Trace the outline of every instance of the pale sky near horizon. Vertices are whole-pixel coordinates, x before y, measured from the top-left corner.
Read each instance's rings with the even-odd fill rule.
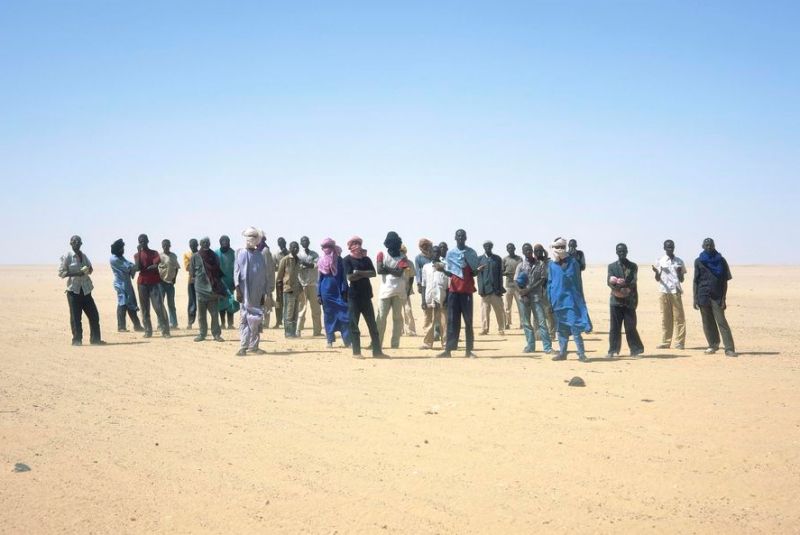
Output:
[[[167,236],[179,254],[190,237],[229,235],[238,247],[242,229],[251,224],[265,229],[272,250],[279,235],[291,240],[307,234],[315,246],[328,235],[341,242],[356,233],[373,255],[389,230],[398,231],[414,254],[419,236],[452,243],[455,229],[464,227],[475,250],[488,238],[502,255],[507,241],[549,243],[555,236],[576,237],[590,264],[612,262],[616,242],[627,242],[632,260],[652,264],[667,237],[677,241],[677,254],[688,261],[697,256],[703,237],[712,236],[730,263],[799,263],[797,202],[800,198],[800,2],[699,2],[501,2],[85,2],[4,1],[0,5],[0,167],[3,264],[57,263],[72,234],[80,234],[95,265],[107,261],[110,243],[121,236],[131,257],[139,232],[147,233],[154,245]]]

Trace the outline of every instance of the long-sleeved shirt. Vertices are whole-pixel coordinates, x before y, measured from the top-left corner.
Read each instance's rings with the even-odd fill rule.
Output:
[[[180,267],[176,254],[170,252],[169,254],[162,253],[161,257],[161,261],[158,266],[159,275],[162,281],[167,283],[174,284],[176,280]]]
[[[66,278],[66,292],[71,292],[77,294],[83,293],[87,296],[93,289],[93,284],[89,275],[93,270],[92,265],[86,254],[81,252],[77,253],[71,250],[64,254],[61,258],[58,274],[62,278]],[[85,272],[81,269],[85,267],[88,268]]]
[[[290,254],[283,257],[279,264],[277,275],[277,280],[283,284],[283,293],[291,293],[302,290],[298,276],[298,268],[299,264],[297,258],[296,258]]]
[[[313,263],[313,267],[308,267],[304,266],[298,262],[298,279],[302,287],[318,284],[319,272],[317,266],[319,258],[319,254],[312,250],[307,253],[302,249],[298,254],[298,260],[301,262]]]
[[[694,303],[700,306],[710,305],[711,300],[720,302],[724,302],[726,298],[728,280],[732,278],[729,266],[726,260],[722,257],[723,272],[721,277],[716,276],[697,258],[694,264],[694,277],[693,281],[694,297]]]
[[[421,253],[415,257],[414,263],[416,268],[416,272],[415,276],[417,284],[424,285],[423,280],[423,275],[422,273],[424,266],[432,261],[430,258]]]
[[[276,272],[277,268],[275,264],[274,256],[272,254],[268,246],[265,246],[261,253],[264,258],[267,272],[267,294],[271,294],[275,288],[276,276]]]
[[[193,283],[193,276],[190,264],[193,253],[192,251],[188,251],[183,254],[183,261],[184,269],[188,274],[188,283]]]
[[[523,259],[521,256],[515,255],[514,256],[508,255],[502,259],[502,268],[505,284],[507,288],[516,284],[514,280],[516,276],[516,269]]]
[[[504,292],[502,270],[502,258],[494,254],[488,256],[484,254],[480,256],[478,266],[487,266],[478,272],[477,276],[478,282],[478,291],[479,295],[484,296],[492,294],[500,295]]]
[[[159,264],[161,261],[160,255],[157,251],[148,249],[142,249],[134,255],[134,262],[139,272],[137,280],[137,284],[146,285],[155,285],[160,283],[161,279],[158,270],[147,270],[148,267]]]
[[[610,306],[623,306],[635,309],[638,304],[637,277],[638,269],[637,264],[629,261],[625,262],[618,261],[608,265],[608,271],[607,284],[613,290],[614,288],[610,281],[611,276],[624,279],[625,283],[625,287],[629,288],[630,292],[627,297],[618,297],[614,295],[613,291],[610,296]]]
[[[255,308],[260,307],[267,292],[267,266],[261,253],[257,251],[244,248],[237,251],[234,269],[234,285],[239,288],[242,293],[243,299],[243,305],[247,308]]]
[[[523,258],[516,268],[514,277],[516,285],[516,280],[523,270],[527,275],[528,279],[528,285],[520,292],[522,300],[527,303],[536,302],[545,302],[548,277],[548,266],[547,262],[534,260],[529,262],[527,258]]]

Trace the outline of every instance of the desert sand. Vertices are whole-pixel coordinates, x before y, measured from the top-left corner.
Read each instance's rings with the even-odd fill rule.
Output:
[[[605,266],[591,266],[584,275],[588,305],[597,332],[586,336],[590,363],[552,361],[541,353],[522,355],[523,337],[515,314],[513,329],[498,337],[493,320],[489,336],[476,336],[478,359],[432,359],[435,352],[418,350],[422,338],[405,336],[390,360],[354,360],[347,348],[325,349],[324,339],[306,337],[288,343],[277,329],[265,331],[266,356],[236,357],[238,331],[223,331],[226,343],[193,343],[196,331],[176,330],[171,340],[116,332],[115,297],[105,259],[95,258],[94,290],[107,347],[71,347],[67,304],[55,266],[0,266],[0,289],[7,300],[0,313],[4,327],[0,371],[0,533],[640,533],[797,533],[800,527],[800,369],[797,331],[800,308],[800,267],[733,266],[727,313],[741,357],[707,356],[698,312],[691,309],[691,292],[685,299],[688,329],[687,351],[654,349],[661,339],[657,292],[646,262],[640,263],[639,329],[647,349],[643,359],[622,358],[606,362],[608,313]],[[185,274],[178,281],[178,313],[182,328],[186,324]],[[566,381],[577,375],[585,380],[586,388],[568,387]],[[28,464],[30,471],[14,472],[15,463]],[[418,326],[421,318],[416,294],[414,304]]]

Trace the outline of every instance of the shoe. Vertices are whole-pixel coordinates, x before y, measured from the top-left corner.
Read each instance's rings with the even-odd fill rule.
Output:
[[[391,357],[390,356],[382,352],[378,352],[380,353],[373,353],[373,358],[385,359],[389,359]]]
[[[488,331],[482,331],[478,334],[481,336],[485,336],[488,335]]]
[[[640,349],[642,350],[631,351],[630,356],[633,358],[638,358],[644,353],[644,349]]]
[[[553,349],[546,349],[544,352],[545,355],[549,355],[553,353],[554,352]]]
[[[235,355],[241,357],[245,356],[247,352],[247,349],[245,348],[240,348]]]
[[[534,348],[530,346],[527,346],[523,348],[522,352],[525,353],[532,353],[534,352]]]
[[[141,326],[134,326],[134,331],[137,332],[143,332],[146,330]]]
[[[668,349],[670,348],[670,344],[664,343],[663,343],[656,346],[656,349]]]
[[[126,328],[118,328],[117,332],[128,332],[130,331]]]
[[[606,354],[604,358],[607,359],[611,360],[616,358],[618,357],[618,353],[612,352],[610,352]]]
[[[201,342],[205,340],[205,336],[199,335],[195,337],[193,341],[196,342]]]
[[[215,336],[214,339],[215,342],[224,342],[225,340],[220,336]]]
[[[451,352],[447,350],[444,351],[436,355],[436,358],[450,358],[451,356]]]
[[[390,347],[392,349],[399,349],[399,344],[391,344]]]
[[[728,357],[738,357],[738,355],[735,351],[731,350],[726,350],[725,352],[725,356]]]
[[[466,351],[465,353],[465,357],[467,358],[474,359],[478,358],[478,357],[474,352],[470,351]]]
[[[432,345],[424,344],[419,347],[420,350],[430,350],[432,349]]]
[[[498,334],[501,336],[505,336],[505,332],[501,330]]]
[[[507,330],[512,328],[512,327],[510,323],[505,325],[505,329]]]
[[[168,332],[166,333],[162,333],[162,338],[171,338],[171,334]]]
[[[190,322],[188,325],[187,323],[186,330],[190,330],[192,329],[192,325]]]
[[[170,329],[175,330],[180,330],[179,326],[177,325],[172,325],[171,324]]]
[[[102,340],[96,340],[98,341],[93,341],[89,343],[92,345],[107,345],[107,342],[106,342]]]
[[[360,353],[354,353],[353,356],[354,359],[364,359],[365,357]]]
[[[684,345],[685,344],[679,343],[674,346],[674,349],[679,350],[684,350]]]
[[[144,336],[142,337],[147,338],[151,338],[152,336],[152,332],[145,332]]]
[[[580,362],[587,363],[588,361],[587,357],[584,355],[578,355],[578,359]]]
[[[72,342],[72,346],[82,346],[82,341],[80,340],[73,340]]]
[[[566,354],[559,354],[555,356],[550,360],[557,361],[565,361],[567,357],[566,358]]]
[[[253,349],[249,350],[249,353],[256,355],[264,355],[268,353],[264,350],[260,348],[255,348],[257,349]]]
[[[326,348],[331,349],[333,348],[333,343],[329,342],[326,343]]]
[[[718,348],[708,347],[704,352],[705,354],[710,355],[716,353],[718,350]]]

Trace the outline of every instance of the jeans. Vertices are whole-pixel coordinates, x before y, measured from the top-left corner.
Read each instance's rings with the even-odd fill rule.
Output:
[[[283,302],[283,307],[282,307],[285,336],[289,338],[296,336],[298,315],[297,297],[294,292],[282,292]]]
[[[70,314],[70,323],[73,342],[82,342],[83,329],[82,328],[82,314],[85,313],[89,322],[90,330],[90,343],[96,343],[101,341],[101,337],[99,321],[99,314],[91,293],[84,294],[82,289],[78,294],[71,291],[66,291]]]
[[[726,351],[735,351],[735,348],[731,330],[725,317],[725,312],[718,301],[711,300],[709,305],[699,305],[705,336],[709,347],[714,349],[718,349],[720,344],[720,334]]]
[[[162,293],[162,306],[165,299],[167,303],[166,312],[168,312],[170,328],[177,328],[178,326],[177,316],[175,304],[175,284],[162,281],[160,284]]]
[[[381,353],[381,344],[376,321],[372,302],[370,298],[350,298],[348,301],[350,325],[350,330],[353,354],[357,355],[361,353],[360,331],[359,326],[360,316],[363,316],[370,335],[373,355]]]
[[[627,306],[610,306],[610,313],[609,342],[609,354],[614,353],[619,353],[621,348],[621,330],[624,323],[624,325],[627,343],[631,353],[640,353],[644,351],[644,347],[637,330],[637,318],[635,309]]]
[[[460,335],[462,316],[464,321],[466,344],[466,351],[471,352],[474,347],[473,314],[473,303],[472,294],[449,292],[447,299],[447,337],[446,350],[451,351],[457,348]]]
[[[562,356],[566,356],[567,352],[569,336],[572,335],[576,345],[577,353],[580,358],[585,358],[585,350],[581,332],[579,329],[562,324],[559,324],[557,331],[559,343],[559,354]]]
[[[521,299],[518,303],[520,322],[526,338],[526,348],[532,351],[535,349],[535,329],[533,328],[531,318],[535,322],[536,328],[541,338],[544,351],[548,352],[552,350],[552,342],[546,324],[546,318],[544,306],[540,301],[537,301]]]
[[[382,298],[378,301],[380,307],[377,320],[378,331],[381,345],[382,348],[385,333],[389,310],[392,311],[392,325],[391,348],[399,348],[401,334],[403,327],[403,308],[405,297],[401,295],[396,295],[386,298]]]
[[[147,285],[139,283],[138,287],[140,300],[142,311],[142,321],[146,335],[151,335],[153,330],[150,315],[150,305],[152,305],[156,313],[159,328],[161,329],[163,335],[169,335],[169,327],[162,303],[160,284]]]

